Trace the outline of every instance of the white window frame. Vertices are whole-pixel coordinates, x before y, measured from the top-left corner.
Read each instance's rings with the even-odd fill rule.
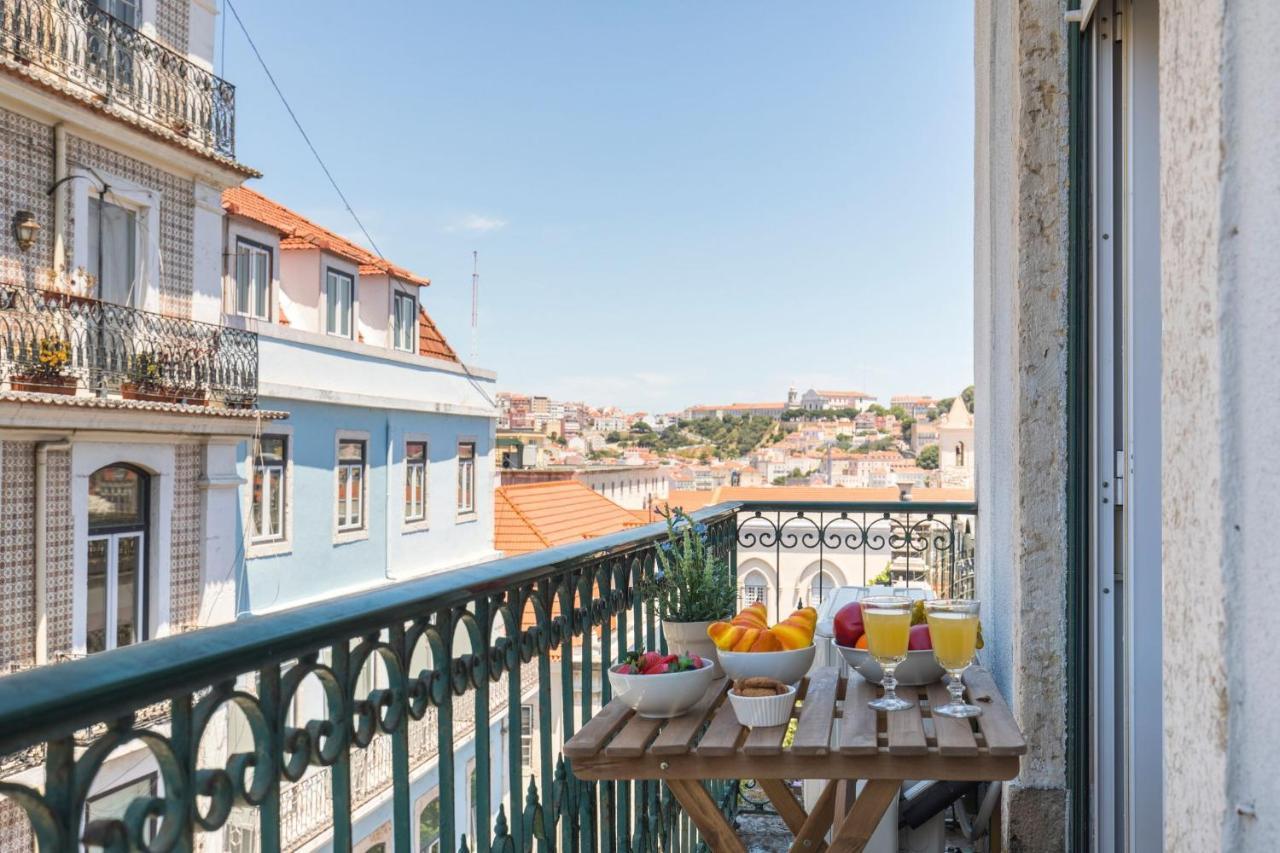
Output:
[[[418,299],[415,293],[398,288],[392,288],[391,334],[392,348],[400,351],[413,353],[417,352],[418,320]],[[409,323],[408,328],[401,328],[400,323],[399,307],[403,300],[410,304]],[[404,342],[400,340],[402,332],[408,336]]]
[[[274,432],[262,434],[262,438],[277,438],[283,440],[284,458],[281,462],[260,466],[259,461],[259,452],[260,440],[253,443],[251,460],[250,499],[250,530],[253,544],[277,543],[286,539],[288,531],[287,520],[290,513],[289,497],[291,497],[290,464],[292,437],[282,432]],[[264,516],[270,504],[270,495],[275,491],[280,492],[278,527],[278,534],[262,533],[257,524],[255,503],[253,497],[253,486],[260,467],[264,469],[262,507]],[[270,484],[274,481],[274,489]]]
[[[330,496],[333,506],[334,542],[340,543],[368,538],[369,527],[369,471],[370,449],[369,433],[364,431],[339,430],[335,435],[333,450],[334,470],[333,491]],[[360,472],[360,484],[359,505],[360,515],[358,523],[352,524],[350,520],[352,501],[348,487],[346,503],[347,521],[343,522],[339,513],[336,498],[343,481],[343,470],[355,467],[352,463],[343,463],[339,461],[340,447],[345,442],[361,442],[363,446],[363,457],[358,467]]]
[[[119,608],[119,546],[121,541],[127,539],[137,539],[138,564],[135,569],[134,589],[135,629],[135,644],[149,639],[146,606],[147,562],[147,537],[145,531],[129,531],[116,533],[94,534],[88,537],[89,544],[99,541],[106,542],[105,612],[104,643],[102,651],[109,651],[118,647],[117,643]],[[87,618],[85,624],[86,644],[87,649],[88,625]]]
[[[413,531],[426,529],[429,523],[430,499],[431,443],[425,434],[413,433],[405,433],[402,444],[403,480],[407,499],[401,503],[405,531]],[[424,445],[424,456],[421,466],[421,493],[420,497],[421,511],[416,515],[411,515],[407,504],[411,485],[412,467],[408,457],[408,445],[418,443]]]
[[[324,299],[322,319],[324,332],[329,335],[354,341],[356,337],[355,333],[357,312],[356,293],[356,276],[348,271],[326,264],[324,271],[324,279],[322,283]],[[347,321],[348,327],[345,332],[341,331],[340,315],[334,310],[335,329],[331,329],[329,325],[329,310],[332,299],[329,285],[331,279],[348,282],[349,288],[348,310]]]
[[[522,704],[520,720],[521,760],[521,766],[528,771],[533,769],[535,736],[534,715],[534,709],[532,704]]]
[[[236,236],[235,241],[235,249],[232,266],[232,294],[234,313],[240,316],[250,317],[268,322],[272,322],[272,296],[274,272],[274,254],[272,248],[243,236]],[[252,259],[260,256],[266,258],[265,283],[265,305],[258,305],[257,293],[252,280]],[[242,304],[240,297],[240,259],[243,255],[250,258],[250,281],[247,286],[248,291],[249,305]]]
[[[456,508],[457,516],[460,521],[473,520],[476,516],[476,463],[478,459],[478,443],[474,437],[464,436],[458,439],[455,450],[455,458],[457,479]],[[472,453],[469,466],[469,482],[465,473],[468,469],[462,458],[462,448],[469,445],[472,449]],[[465,487],[469,487],[469,500],[464,502],[463,495]]]
[[[135,182],[97,169],[73,168],[68,173],[76,178],[70,181],[73,224],[72,268],[90,269],[94,260],[89,257],[89,198],[98,198],[105,182],[107,189],[105,201],[132,210],[136,215],[136,275],[138,286],[132,295],[129,306],[157,313],[160,309],[159,279],[160,261],[160,225],[159,216],[161,193]],[[96,285],[92,296],[98,296]]]

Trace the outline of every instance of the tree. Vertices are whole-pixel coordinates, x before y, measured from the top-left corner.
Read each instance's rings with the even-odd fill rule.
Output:
[[[771,482],[773,486],[783,486],[786,484],[787,478],[785,475],[781,475],[774,478]]]
[[[638,421],[630,427],[630,432],[635,433],[652,433],[653,431],[649,424],[643,421]]]
[[[937,444],[931,444],[922,448],[917,455],[917,465],[921,468],[928,470],[936,470],[939,466],[939,449]]]
[[[974,393],[975,389],[973,385],[970,385],[962,391],[961,397],[966,407],[971,414],[975,411]]]
[[[623,436],[617,431],[612,431],[606,435],[606,442],[613,444],[623,441]]]

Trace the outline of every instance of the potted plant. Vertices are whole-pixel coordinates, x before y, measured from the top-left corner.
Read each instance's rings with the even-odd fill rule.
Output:
[[[736,582],[728,562],[716,556],[708,545],[706,524],[695,522],[678,507],[667,514],[668,539],[659,545],[657,553],[658,570],[652,582],[642,586],[647,595],[656,600],[668,649],[679,654],[695,654],[713,661],[717,660],[715,645],[708,636],[707,629],[712,622],[727,619],[733,614],[736,603]]]
[[[175,398],[175,393],[164,385],[165,369],[165,361],[163,357],[152,352],[141,352],[135,356],[129,370],[128,379],[121,384],[121,394],[124,399],[158,402],[172,402]]]
[[[10,376],[11,390],[20,391],[70,395],[76,393],[76,377],[64,375],[64,371],[70,360],[70,343],[64,339],[59,337],[42,337],[39,342],[36,363],[27,374]]]

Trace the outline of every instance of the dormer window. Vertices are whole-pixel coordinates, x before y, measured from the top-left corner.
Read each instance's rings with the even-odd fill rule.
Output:
[[[266,320],[270,319],[271,264],[271,251],[266,247],[244,239],[238,239],[236,244],[235,267],[235,313]]]
[[[352,276],[333,269],[328,269],[326,273],[325,292],[325,331],[329,334],[347,338],[352,338],[352,322],[354,287],[354,280]]]
[[[412,294],[398,291],[394,293],[393,306],[393,344],[396,349],[412,353],[416,350],[415,341],[417,310],[417,300]]]

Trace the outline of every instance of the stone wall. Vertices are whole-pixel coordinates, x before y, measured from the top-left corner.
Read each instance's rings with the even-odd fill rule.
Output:
[[[975,240],[976,489],[978,504],[977,583],[989,639],[984,658],[1015,711],[1030,747],[1019,777],[1006,787],[1005,830],[1009,850],[1064,851],[1067,809],[1066,770],[1066,459],[1068,192],[1068,133],[1067,50],[1062,3],[1053,0],[994,0],[976,5]]]
[[[1280,469],[1272,435],[1280,416],[1280,290],[1274,285],[1280,257],[1280,63],[1274,46],[1280,35],[1280,4],[1265,0],[1162,0],[1160,29],[1163,369],[1164,671],[1165,849],[1171,851],[1227,850],[1254,853],[1280,849],[1280,743],[1275,736],[1280,690],[1274,653],[1280,646],[1280,620],[1275,619],[1275,488]]]

